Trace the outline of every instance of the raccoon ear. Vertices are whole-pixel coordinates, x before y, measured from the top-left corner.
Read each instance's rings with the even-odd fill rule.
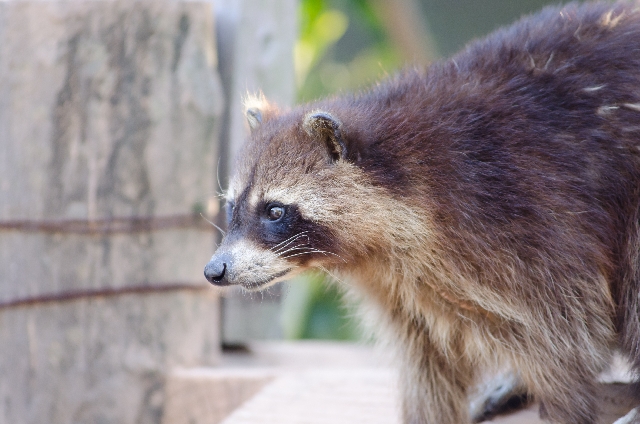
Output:
[[[346,157],[346,147],[341,129],[342,125],[340,121],[327,112],[319,111],[315,111],[306,116],[303,123],[303,127],[307,134],[313,137],[320,138],[326,145],[332,160],[335,162]]]
[[[256,129],[261,123],[262,121],[262,114],[260,110],[256,108],[250,108],[246,110],[246,116],[249,126],[252,131]]]

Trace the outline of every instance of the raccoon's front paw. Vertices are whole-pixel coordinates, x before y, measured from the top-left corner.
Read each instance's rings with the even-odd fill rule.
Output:
[[[531,397],[518,377],[513,372],[506,372],[486,381],[479,387],[477,392],[470,402],[470,415],[474,423],[479,423],[490,419],[500,414],[520,409],[528,405],[531,401]]]

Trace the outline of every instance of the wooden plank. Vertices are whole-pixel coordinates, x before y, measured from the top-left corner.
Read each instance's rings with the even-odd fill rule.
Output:
[[[165,393],[165,402],[162,424],[218,424],[246,401],[251,398],[279,374],[274,368],[251,368],[247,369],[229,368],[198,368],[194,369],[179,369],[169,373]]]
[[[286,373],[267,386],[228,417],[223,424],[351,424],[400,424],[399,400],[395,373],[391,369],[367,368],[353,369],[328,368]],[[634,402],[623,402],[626,388],[619,385],[609,385],[604,387],[601,401],[602,414],[598,424],[610,424],[625,414],[634,406]],[[484,422],[488,424],[545,424],[538,416],[538,404]]]
[[[276,378],[224,420],[223,424],[275,423],[288,424],[378,423],[394,424],[399,422],[399,396],[396,377],[390,357],[370,347],[347,343],[307,342],[270,342],[250,344],[251,352],[224,356],[223,369],[227,378],[232,379],[234,374],[262,372],[266,369]],[[630,410],[634,403],[624,395],[625,384],[631,382],[627,364],[616,356],[610,370],[603,374],[600,379],[603,384],[600,398],[602,415],[598,424],[610,424]],[[534,404],[527,408],[486,421],[487,424],[544,424],[538,415],[538,405]],[[213,424],[213,421],[193,421],[199,423]]]
[[[374,367],[385,367],[389,358],[381,352],[368,346],[345,342],[315,341],[297,341],[295,342],[253,342],[248,345],[249,350],[223,354],[220,366],[215,368],[177,369],[169,374],[165,396],[164,424],[217,424],[275,379],[287,376],[294,376],[311,368],[315,370],[335,370],[336,366],[351,369],[370,369]]]
[[[0,423],[49,424],[84,423],[124,423],[157,422],[163,410],[166,367],[214,365],[218,360],[217,299],[213,294],[187,292],[166,294],[132,295],[103,299],[98,298],[0,311]]]
[[[225,420],[222,424],[284,424],[288,423],[305,424],[400,424],[397,394],[394,373],[387,369],[352,369],[333,369],[311,370],[283,376],[267,386]]]

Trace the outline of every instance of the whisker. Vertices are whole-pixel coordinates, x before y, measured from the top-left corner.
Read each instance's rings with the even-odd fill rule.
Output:
[[[201,200],[207,199],[212,196],[222,198],[226,195],[226,193],[223,189],[222,191],[218,189],[211,189],[213,190],[208,190],[206,191],[206,195],[202,196]]]
[[[332,255],[337,257],[346,263],[347,261],[339,255],[332,252],[322,250],[308,246],[295,246],[285,251],[277,253],[277,256],[282,259],[285,259],[304,254],[319,253],[325,255]],[[282,256],[288,252],[297,251],[299,250],[306,250],[303,252],[297,253],[295,254]]]
[[[275,253],[277,253],[288,246],[294,241],[304,236],[308,237],[309,236],[305,234],[309,232],[307,231],[303,231],[274,246],[269,250],[271,250]]]
[[[314,252],[311,251],[306,251],[308,252],[304,252],[293,254],[286,256],[282,257],[282,259],[287,259],[298,256],[306,254],[310,254]]]
[[[299,233],[298,233],[291,237],[276,245],[271,248],[274,252],[285,247],[291,243],[293,241],[303,236],[305,236],[308,231],[304,231]]]
[[[310,247],[309,248],[309,249],[313,249],[313,252],[327,255],[327,254],[335,256],[339,258],[346,263],[347,261],[339,255],[335,253],[318,249]]]
[[[332,255],[337,257],[346,262],[343,258],[336,254],[331,252],[328,252],[312,248],[307,248],[306,247],[307,251],[293,254],[284,256],[281,256],[281,259],[285,259],[306,254],[319,253],[325,255]]]
[[[226,236],[226,234],[224,230],[223,230],[218,226],[207,218],[201,213],[200,212],[200,216],[206,221],[214,227],[220,231],[223,236]]]
[[[220,165],[222,157],[221,155],[218,159],[218,162],[216,168],[216,181],[219,188],[222,193],[224,193],[224,190],[221,185],[220,172],[219,174],[220,169]]]
[[[214,197],[214,198],[223,199],[225,198],[226,194],[225,192],[222,192],[218,190],[207,191],[207,198]]]
[[[307,249],[312,249],[311,247],[303,245],[297,245],[299,246],[295,246],[288,248],[289,249],[283,251],[275,252],[278,257],[280,257],[285,254],[291,251]]]
[[[346,284],[343,280],[339,278],[333,273],[329,271],[326,267],[320,266],[319,267],[320,269],[328,275],[339,283],[343,284],[347,285]]]
[[[298,233],[297,233],[283,241],[272,247],[275,248],[301,235],[308,233],[310,231],[302,231]]]

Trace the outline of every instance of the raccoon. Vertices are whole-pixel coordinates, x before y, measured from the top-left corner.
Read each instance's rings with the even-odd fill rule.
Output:
[[[228,232],[205,270],[205,277],[216,286],[239,285],[248,290],[260,290],[310,268],[325,270],[367,299],[380,316],[380,332],[397,348],[400,360],[403,423],[461,424],[470,422],[469,395],[485,371],[509,365],[521,386],[540,404],[540,416],[553,423],[589,424],[598,421],[596,376],[607,367],[615,350],[628,357],[636,373],[640,367],[640,2],[554,6],[469,45],[460,53],[422,69],[410,68],[360,93],[329,98],[284,111],[267,102],[246,112],[251,131],[227,193]]]

